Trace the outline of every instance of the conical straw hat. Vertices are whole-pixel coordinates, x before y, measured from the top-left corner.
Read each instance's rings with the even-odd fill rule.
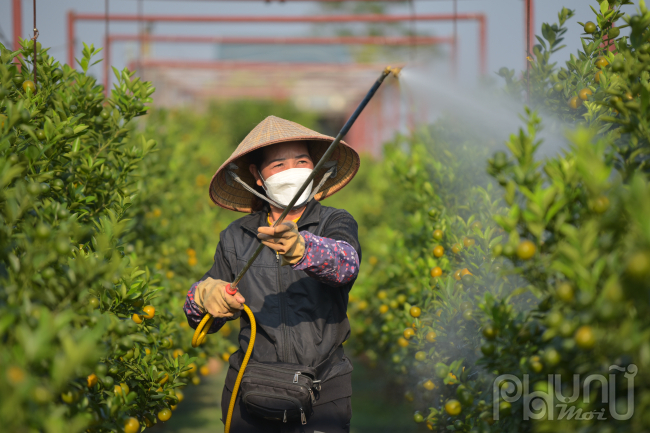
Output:
[[[251,213],[252,199],[254,195],[245,189],[238,183],[233,181],[227,173],[228,166],[232,163],[238,167],[233,170],[248,186],[255,187],[255,180],[249,170],[250,161],[249,154],[254,150],[277,143],[293,141],[305,141],[309,147],[310,155],[316,165],[334,139],[293,122],[273,116],[269,116],[256,126],[239,145],[232,155],[223,164],[214,175],[210,184],[210,196],[214,203],[224,208],[241,212]],[[319,193],[315,195],[315,199],[322,200],[330,196],[345,186],[356,174],[360,165],[360,159],[358,153],[341,140],[330,159],[337,162],[337,171],[336,176],[327,180]],[[324,167],[315,177],[314,186],[319,182],[326,170]]]

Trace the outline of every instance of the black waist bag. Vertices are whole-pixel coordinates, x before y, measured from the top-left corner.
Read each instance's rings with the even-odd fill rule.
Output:
[[[315,380],[315,369],[295,364],[279,363],[249,363],[243,376],[241,384],[241,399],[250,414],[269,420],[276,420],[286,422],[300,420],[304,426],[312,411],[312,406],[315,401],[313,390],[320,390],[320,381]]]

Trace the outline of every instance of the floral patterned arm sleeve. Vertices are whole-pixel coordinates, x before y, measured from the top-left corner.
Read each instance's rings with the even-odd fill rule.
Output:
[[[302,258],[299,262],[292,266],[293,269],[305,271],[310,277],[317,279],[331,286],[337,287],[349,283],[357,277],[359,268],[359,260],[358,255],[354,248],[347,242],[339,240],[317,236],[307,231],[300,232],[305,241],[305,252]]]
[[[194,298],[196,288],[199,283],[198,281],[189,289],[183,309],[187,318],[189,324],[191,328],[196,329],[204,315],[199,306],[195,303]],[[209,334],[217,332],[226,323],[227,319],[221,318],[215,318],[208,332]]]

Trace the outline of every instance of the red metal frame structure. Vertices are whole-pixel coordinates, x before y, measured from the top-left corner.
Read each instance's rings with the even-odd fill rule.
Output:
[[[525,27],[524,34],[527,35],[529,42],[528,41],[527,53],[532,53],[532,49],[536,42],[534,21],[534,0],[525,0],[525,4],[524,17]]]
[[[12,4],[13,40],[13,44],[14,50],[18,50],[20,46],[18,41],[22,32],[22,15],[21,0],[13,0]],[[70,66],[74,66],[74,53],[73,55],[75,17],[80,17],[70,10],[68,17],[68,44],[69,48],[68,63]],[[534,0],[525,0],[525,7],[524,22],[527,23],[528,16],[531,15],[531,20],[534,24]],[[325,2],[335,2],[339,0],[277,0],[280,2],[300,2],[304,1]],[[528,29],[530,33],[530,39],[534,42],[534,26]],[[452,19],[455,22],[458,18],[457,14],[453,14]],[[136,14],[136,20],[139,21],[143,17]],[[347,0],[350,1],[357,1],[361,2],[370,0]],[[381,1],[389,2],[392,0],[378,0]],[[526,47],[528,52],[532,47]],[[210,0],[213,1],[226,1],[224,0]],[[485,41],[485,34],[482,40]],[[260,1],[258,0],[248,0],[251,1]],[[112,18],[108,17],[109,21]],[[265,1],[270,2],[270,0]]]
[[[398,3],[406,1],[404,0],[200,0],[198,1],[215,2],[222,2],[245,1],[257,2],[272,3],[295,3],[299,2],[308,3],[308,2],[315,3],[341,3],[342,1],[349,2],[373,2],[394,3]],[[450,1],[452,0],[411,0],[417,2],[441,2]],[[178,0],[168,0],[171,1],[180,1]],[[473,1],[471,0],[463,0],[466,1]]]
[[[404,2],[404,0],[200,0],[198,1],[215,2],[222,2],[245,1],[271,3],[305,2],[324,3],[339,3],[343,1],[350,2],[374,2],[395,3]],[[449,0],[414,0],[412,1],[425,2],[436,2],[451,1]],[[169,0],[172,1],[179,1],[177,0]]]
[[[13,30],[13,50],[16,51],[20,49],[19,39],[22,33],[22,9],[21,0],[13,0],[12,8]]]
[[[108,16],[109,21],[154,22],[199,23],[329,23],[358,22],[371,22],[375,23],[386,22],[419,21],[477,21],[479,25],[479,70],[482,75],[487,72],[487,19],[484,13],[464,13],[460,14],[385,15],[337,15],[305,16],[185,16],[145,15],[141,16],[126,14],[116,14]],[[68,65],[74,65],[74,54],[75,22],[80,21],[105,21],[107,17],[103,14],[78,14],[69,10],[68,17]]]
[[[108,37],[111,42],[124,41],[158,42],[177,43],[213,43],[236,44],[282,44],[333,45],[340,44],[363,45],[386,45],[397,46],[414,44],[419,45],[432,45],[446,43],[453,44],[453,37],[415,37],[405,36],[395,37],[371,36],[314,37],[240,37],[218,36],[177,36],[155,35],[141,35],[115,34]]]
[[[130,14],[113,14],[108,17],[110,21],[118,21],[172,22],[195,23],[324,23],[359,22],[368,22],[379,23],[383,22],[420,21],[451,21],[455,18],[453,14],[388,15],[374,14],[342,15],[296,16],[225,16],[179,15],[175,16],[163,15],[145,15],[141,16]],[[106,19],[105,14],[85,13],[75,13],[69,10],[69,18],[75,21],[102,21]],[[486,23],[486,16],[482,13],[462,13],[457,15],[457,20],[473,20]]]
[[[313,45],[335,45],[339,44],[354,45],[378,45],[399,46],[449,44],[454,52],[456,45],[451,37],[380,37],[374,36],[320,37],[240,37],[181,36],[114,34],[108,37],[108,47],[104,69],[104,85],[108,92],[109,85],[108,80],[111,62],[110,55],[113,42],[126,41],[175,43],[212,43],[235,44],[267,44],[271,45],[280,44],[289,44],[296,45],[300,44]]]
[[[373,80],[377,70],[383,69],[386,65],[372,64],[315,63],[235,61],[177,60],[141,59],[142,69],[178,70],[183,71],[214,71],[222,73],[245,71],[263,76],[267,82],[276,82],[284,80],[294,82],[301,75],[316,77],[330,77],[354,71],[358,73],[370,73],[368,79]],[[389,85],[382,88],[368,105],[348,134],[346,140],[358,150],[370,152],[379,157],[379,145],[389,139],[399,128],[401,120],[401,104],[394,102],[400,99],[395,95],[387,95],[399,91],[399,87]],[[272,86],[258,80],[246,81],[246,85],[233,89],[228,83],[221,88],[206,89],[201,86],[201,81],[185,80],[182,86],[171,86],[182,95],[191,95],[191,98],[208,99],[215,94],[223,98],[290,99],[293,94],[280,84]],[[409,119],[407,124],[414,125],[414,119]],[[419,112],[407,116],[423,115]],[[130,64],[129,68],[136,65]]]
[[[527,42],[526,43],[526,71],[527,93],[527,102],[530,103],[530,72],[533,53],[533,47],[535,43],[534,24],[534,17],[533,0],[525,0],[525,33]]]
[[[294,71],[342,72],[350,68],[350,64],[340,63],[274,63],[266,62],[244,61],[237,60],[233,61],[195,60],[169,60],[147,59],[142,61],[143,67],[161,67],[195,69],[224,70],[235,69],[265,70],[271,66],[276,66],[282,69],[289,69]],[[385,65],[367,64],[355,64],[355,69],[359,69],[376,71],[385,67]]]

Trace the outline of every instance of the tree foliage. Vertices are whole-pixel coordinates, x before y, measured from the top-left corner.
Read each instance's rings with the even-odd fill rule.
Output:
[[[446,134],[450,126],[437,123],[427,131],[402,138],[388,148],[382,170],[399,192],[389,217],[397,230],[382,251],[369,259],[373,277],[360,281],[360,290],[350,299],[356,348],[372,362],[391,359],[399,381],[407,387],[405,397],[416,405],[415,421],[432,431],[646,431],[650,423],[646,414],[650,383],[644,371],[650,366],[648,303],[650,267],[650,240],[645,213],[650,193],[646,165],[650,57],[647,53],[650,15],[641,1],[638,13],[628,18],[619,11],[625,1],[601,1],[594,9],[594,27],[584,23],[583,48],[561,68],[551,62],[551,54],[559,49],[567,21],[574,13],[563,8],[557,24],[543,26],[530,70],[531,108],[524,118],[526,126],[507,140],[507,152],[496,152],[489,158],[476,149],[476,137],[454,138]],[[570,147],[552,158],[539,158],[541,118],[535,109],[575,125],[568,135]],[[523,398],[509,399],[514,393],[515,377],[523,382],[526,375],[530,392],[549,393],[542,419],[525,421],[524,415],[543,411]],[[506,90],[513,98],[526,98],[528,76],[503,69],[498,73],[506,79]],[[581,391],[583,382],[573,385],[573,376],[603,375],[610,385],[592,383],[586,401]],[[546,381],[548,374],[561,376],[561,387],[550,390]],[[476,162],[485,168],[492,179],[477,175]],[[630,26],[631,37],[623,37],[615,30]],[[562,407],[575,415],[557,421]],[[624,417],[631,404],[633,395],[634,417]],[[611,402],[601,399],[605,390]],[[580,103],[569,105],[574,96]],[[627,24],[614,27],[617,20]],[[606,420],[595,420],[600,413]]]
[[[0,407],[0,423],[9,431],[121,431],[130,417],[142,425],[155,423],[155,413],[179,402],[175,390],[184,383],[181,379],[198,368],[187,355],[172,354],[173,341],[180,330],[177,323],[169,323],[172,316],[180,316],[175,307],[155,301],[163,289],[160,279],[147,266],[141,267],[126,241],[134,229],[133,213],[138,203],[138,170],[144,158],[154,151],[156,143],[143,137],[130,141],[132,119],[146,113],[154,88],[134,77],[134,72],[114,70],[117,83],[109,98],[103,97],[104,88],[86,73],[99,49],[84,45],[79,71],[58,63],[38,44],[35,60],[32,42],[24,40],[23,49],[13,53],[0,46],[0,168],[2,188],[0,203],[0,363],[3,367],[0,383],[5,392]],[[36,64],[38,81],[35,86],[32,71]]]

